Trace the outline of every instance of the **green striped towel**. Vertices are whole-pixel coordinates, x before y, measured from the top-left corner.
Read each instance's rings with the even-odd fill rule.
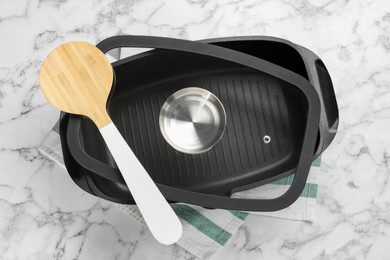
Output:
[[[180,204],[172,204],[173,209],[180,218],[183,225],[183,234],[181,239],[176,243],[180,246],[201,259],[210,259],[225,245],[250,213],[230,210],[212,209],[212,210],[192,205]],[[317,158],[313,163],[305,188],[298,200],[288,208],[274,212],[251,212],[250,214],[264,215],[294,220],[309,221],[313,220],[318,188],[316,177],[320,169],[321,159]],[[294,176],[292,175],[285,178],[263,186],[234,194],[233,197],[242,198],[272,198],[280,196],[288,189],[292,182]],[[64,167],[61,149],[57,123],[40,148],[41,151]],[[111,62],[149,50],[144,48],[123,48],[111,50],[107,56]],[[145,225],[141,215],[136,206],[128,205],[115,204],[119,209],[139,223]]]
[[[198,206],[183,204],[172,204],[173,209],[180,218],[183,225],[183,233],[182,237],[177,244],[201,259],[210,259],[225,245],[240,226],[249,214],[257,214],[295,220],[312,221],[316,201],[318,185],[316,183],[315,177],[319,171],[321,162],[320,158],[313,162],[310,174],[304,190],[298,200],[288,208],[274,212],[253,212],[251,213],[231,210],[211,209],[206,209]],[[277,197],[284,193],[290,186],[294,177],[291,175],[285,178],[263,186],[234,194],[233,197],[242,198],[270,198]],[[40,148],[41,151],[61,165],[64,166],[61,149],[57,123],[43,143]],[[129,205],[113,204],[130,217],[141,224],[145,225],[141,215],[136,206]]]

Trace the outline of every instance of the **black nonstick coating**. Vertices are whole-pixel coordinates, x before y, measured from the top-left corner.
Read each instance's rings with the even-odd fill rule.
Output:
[[[108,104],[108,111],[115,124],[150,175],[157,183],[192,191],[229,196],[234,191],[250,188],[272,180],[284,177],[296,167],[303,137],[307,111],[305,99],[298,89],[291,87],[289,83],[255,70],[230,62],[207,56],[171,50],[155,50],[126,59],[114,64],[116,79],[116,85]],[[210,91],[220,99],[226,111],[227,121],[226,131],[220,142],[207,153],[199,155],[187,155],[177,152],[164,140],[158,126],[158,118],[161,108],[167,97],[176,91],[186,87],[199,87]],[[313,159],[326,149],[334,136],[338,121],[337,105],[330,79],[325,67],[318,57],[305,49],[279,40],[264,37],[263,39],[243,38],[239,39],[209,40],[210,43],[237,50],[265,59],[297,73],[311,81],[322,99],[322,111],[316,148],[313,152]],[[66,166],[73,180],[82,188],[92,194],[115,202],[126,203],[133,203],[127,188],[123,183],[111,181],[92,172],[85,165],[81,165],[75,159],[66,139],[66,131],[79,131],[80,142],[85,153],[97,163],[102,164],[100,175],[104,175],[104,167],[117,167],[97,129],[89,119],[63,113],[60,126],[61,138]],[[269,136],[270,142],[266,141]]]

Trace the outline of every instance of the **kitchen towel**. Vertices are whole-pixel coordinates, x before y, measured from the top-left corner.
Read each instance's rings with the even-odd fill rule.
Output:
[[[286,209],[274,212],[244,212],[232,210],[211,209],[207,209],[197,206],[178,203],[179,204],[172,204],[173,209],[180,218],[183,225],[183,233],[182,238],[176,243],[180,246],[201,259],[211,259],[229,240],[249,214],[253,214],[264,215],[294,220],[312,221],[316,202],[318,185],[316,182],[316,175],[319,173],[321,161],[320,157],[313,162],[309,176],[303,192],[296,202]],[[262,186],[249,190],[233,194],[233,197],[248,198],[270,198],[277,197],[284,193],[290,186],[294,177],[290,176]],[[61,165],[64,166],[59,135],[58,121],[39,149],[40,151]],[[139,223],[145,225],[142,217],[136,206],[117,204],[113,204],[130,217]]]
[[[173,209],[180,218],[183,225],[183,234],[181,238],[177,243],[180,246],[201,259],[211,259],[229,240],[249,214],[256,214],[294,220],[309,221],[313,221],[318,186],[316,178],[320,170],[321,158],[319,157],[313,162],[307,182],[301,195],[296,202],[286,209],[274,212],[244,212],[231,210],[211,209],[206,209],[198,206],[183,204],[172,204]],[[233,197],[244,198],[273,198],[281,195],[287,191],[295,176],[291,175],[283,179],[249,190],[233,194]],[[40,150],[49,157],[61,165],[64,166],[59,135],[58,121],[41,146]],[[110,51],[107,55],[108,59],[112,62],[149,50],[145,48],[119,48]],[[145,225],[142,217],[136,206],[117,204],[113,204],[130,217],[139,223]]]

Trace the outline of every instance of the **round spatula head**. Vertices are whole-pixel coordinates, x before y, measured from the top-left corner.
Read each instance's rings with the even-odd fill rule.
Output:
[[[106,110],[106,104],[113,82],[113,70],[111,65],[107,58],[100,50],[90,43],[79,41],[73,41],[61,45],[52,51],[43,62],[40,73],[40,85],[46,98],[48,99],[50,103],[59,109],[68,113],[84,115],[92,119],[99,128],[103,127],[111,121],[108,116]]]

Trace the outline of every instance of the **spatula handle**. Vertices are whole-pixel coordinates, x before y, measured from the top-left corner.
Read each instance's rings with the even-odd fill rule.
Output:
[[[182,232],[182,226],[180,221],[153,181],[137,158],[113,123],[109,124],[101,128],[100,131],[118,167],[121,172],[126,183],[142,215],[152,234],[160,243],[168,245],[177,242],[181,236]]]

